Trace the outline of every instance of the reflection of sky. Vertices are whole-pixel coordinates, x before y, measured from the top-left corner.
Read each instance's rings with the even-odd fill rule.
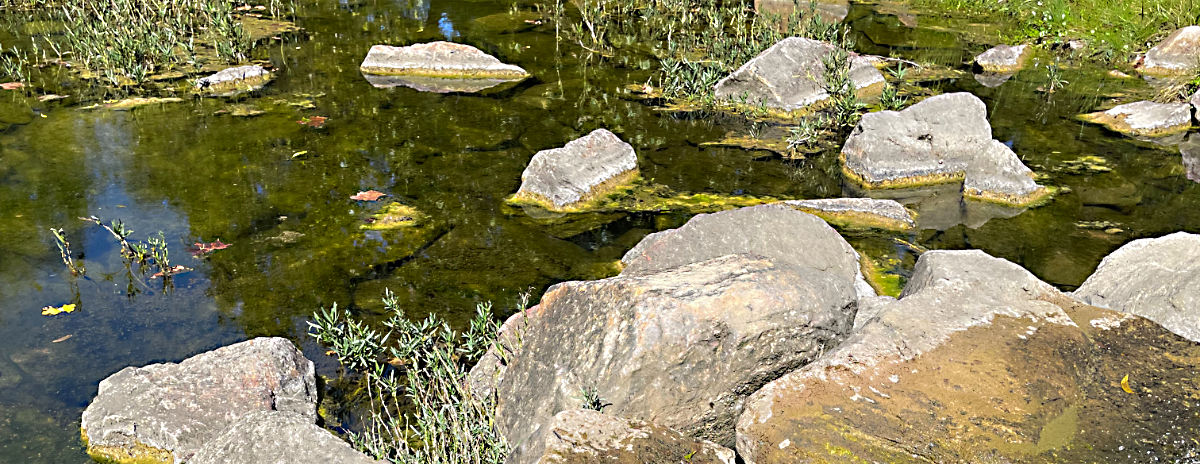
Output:
[[[439,30],[445,38],[447,40],[453,40],[453,38],[459,35],[454,29],[454,25],[453,24],[444,11],[440,17],[438,24]]]

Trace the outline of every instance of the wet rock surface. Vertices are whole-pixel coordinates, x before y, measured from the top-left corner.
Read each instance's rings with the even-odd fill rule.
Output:
[[[514,198],[520,200],[526,200],[552,210],[564,210],[580,206],[588,201],[604,195],[631,182],[638,172],[637,157],[633,147],[606,129],[598,129],[585,136],[567,143],[564,147],[539,151],[534,156],[522,174],[522,183]]]
[[[209,76],[196,80],[196,87],[203,92],[216,95],[230,95],[260,88],[271,79],[271,73],[261,66],[255,65],[248,65],[225,69]]]
[[[1192,107],[1186,103],[1161,103],[1146,101],[1139,101],[1118,106],[1106,111],[1091,113],[1079,116],[1085,121],[1102,125],[1114,131],[1129,135],[1149,137],[1160,137],[1185,132],[1190,128],[1192,117]]]
[[[383,464],[353,449],[349,444],[313,423],[313,418],[300,414],[278,411],[260,411],[244,415],[226,430],[200,449],[188,463],[193,464],[266,464],[279,463],[302,464]]]
[[[1079,300],[1097,306],[1130,313],[1152,320],[1175,333],[1194,341],[1200,342],[1200,235],[1179,232],[1158,238],[1133,240],[1102,259],[1096,271],[1072,294]]]
[[[544,436],[544,453],[540,458],[526,461],[547,464],[623,463],[638,464],[654,462],[669,463],[680,462],[714,464],[735,464],[735,451],[705,440],[694,439],[669,428],[643,421],[623,419],[592,410],[578,409],[562,411],[555,416]]]
[[[187,461],[203,446],[241,417],[254,411],[281,411],[295,413],[315,423],[317,394],[313,366],[290,341],[282,338],[256,338],[191,357],[179,363],[154,364],[139,368],[128,367],[101,381],[98,394],[82,415],[81,427],[90,455],[121,462],[139,459],[180,462]]]
[[[363,75],[419,76],[433,78],[450,78],[520,80],[530,76],[527,72],[518,66],[506,64],[476,48],[468,45],[440,41],[400,47],[377,45],[373,46],[360,66]]]
[[[1023,68],[1027,59],[1032,52],[1032,48],[1026,45],[1018,45],[1014,46],[1004,45],[998,45],[980,54],[975,57],[975,62],[983,71],[991,73],[1012,73]]]
[[[842,148],[844,171],[850,178],[867,187],[886,188],[908,187],[963,180],[965,196],[1003,204],[1023,205],[1039,201],[1049,193],[1046,189],[1034,182],[1032,173],[1008,146],[992,139],[984,103],[970,93],[953,93],[931,97],[899,112],[887,111],[865,114]]]
[[[1185,406],[1200,390],[1191,377],[1200,362],[1200,347],[1146,320],[1075,302],[1014,264],[976,251],[932,251],[923,255],[899,300],[875,299],[864,305],[872,316],[856,324],[855,332],[841,345],[813,363],[772,382],[749,398],[738,424],[737,453],[748,463],[801,462],[1113,462],[1150,457],[1171,459],[1194,454],[1194,445],[1184,438],[1200,431],[1200,420]]]
[[[715,98],[733,103],[767,107],[785,111],[795,111],[830,98],[825,89],[825,66],[822,59],[838,50],[833,44],[799,37],[790,37],[775,44],[717,83],[715,89]],[[854,55],[850,57],[850,77],[857,91],[868,93],[875,89],[882,89],[884,79],[880,71],[874,67],[868,59]]]
[[[1200,26],[1188,26],[1177,30],[1147,52],[1141,65],[1141,71],[1146,74],[1157,75],[1166,75],[1182,73],[1194,68],[1199,64],[1196,57],[1200,57]]]
[[[863,227],[869,227],[893,230],[906,230],[915,227],[915,222],[911,212],[898,202],[892,200],[864,198],[835,198],[833,199],[801,200],[790,200],[782,202],[789,206],[815,215],[835,224]]]
[[[1188,136],[1184,142],[1179,145],[1181,155],[1182,163],[1185,169],[1187,178],[1194,182],[1200,182],[1200,136],[1192,135]]]

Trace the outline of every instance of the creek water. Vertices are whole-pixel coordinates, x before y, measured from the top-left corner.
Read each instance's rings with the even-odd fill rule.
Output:
[[[795,162],[764,151],[702,146],[729,133],[754,133],[764,128],[733,116],[662,112],[629,97],[622,87],[650,79],[654,60],[632,52],[613,58],[594,57],[575,43],[557,40],[553,27],[509,18],[510,2],[463,0],[300,2],[295,19],[307,37],[277,41],[256,51],[275,66],[277,78],[260,92],[231,99],[207,98],[120,111],[84,110],[72,99],[42,103],[16,92],[0,92],[0,420],[0,462],[87,462],[79,437],[79,418],[103,378],[126,366],[176,360],[255,336],[284,336],[298,342],[324,375],[336,374],[336,366],[305,334],[313,310],[336,303],[368,321],[379,316],[382,289],[390,288],[413,318],[434,312],[453,321],[463,321],[480,301],[511,309],[523,291],[535,297],[556,281],[608,277],[619,257],[646,234],[683,224],[688,213],[607,214],[592,230],[552,227],[504,205],[533,154],[605,126],[636,147],[642,176],[680,192],[806,198],[866,195],[901,198],[921,212],[921,229],[907,234],[847,232],[852,243],[892,273],[904,276],[915,262],[914,248],[945,249],[976,248],[1017,263],[1064,290],[1078,286],[1109,251],[1132,239],[1200,229],[1200,186],[1188,179],[1177,141],[1154,143],[1134,140],[1076,121],[1075,114],[1096,110],[1117,93],[1148,91],[1141,80],[1108,77],[1103,67],[1063,64],[1066,88],[1046,94],[1046,57],[997,88],[984,87],[969,73],[924,84],[934,92],[969,91],[986,101],[995,138],[1007,142],[1046,184],[1069,188],[1047,205],[1023,211],[962,202],[956,185],[924,191],[863,192],[842,180],[835,150]],[[473,45],[530,71],[534,77],[515,86],[477,94],[436,94],[405,88],[375,89],[358,72],[358,64],[373,43],[404,44],[446,39]],[[968,71],[972,57],[997,40],[987,26],[909,11],[898,5],[854,4],[847,19],[858,51],[902,57]],[[173,286],[127,273],[116,242],[104,230],[76,218],[91,215],[125,222],[139,239],[164,232],[173,263],[195,269],[174,278]],[[372,188],[425,213],[434,225],[420,231],[376,232],[360,227],[383,204],[352,201],[349,196]],[[87,274],[73,279],[62,262],[49,229],[62,227]],[[220,240],[231,247],[195,259],[186,251],[190,243]],[[76,303],[73,313],[43,317],[40,307]],[[241,118],[226,112],[237,105],[262,109],[262,115]],[[1090,169],[1075,161],[1084,155],[1102,158],[1105,169]],[[296,123],[309,115],[329,118],[320,129]]]

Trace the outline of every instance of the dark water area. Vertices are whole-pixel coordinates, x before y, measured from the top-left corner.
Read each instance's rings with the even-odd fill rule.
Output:
[[[847,20],[859,51],[945,65],[968,73],[926,83],[933,92],[970,91],[987,102],[995,138],[1005,142],[1040,176],[1039,182],[1069,189],[1044,206],[1022,211],[962,201],[957,184],[924,191],[862,191],[842,180],[836,150],[793,162],[768,152],[700,145],[762,128],[734,116],[663,112],[629,97],[623,86],[651,79],[655,60],[632,53],[603,58],[555,37],[554,27],[511,19],[509,2],[464,0],[301,2],[295,19],[307,36],[274,42],[256,52],[275,66],[277,79],[256,94],[148,106],[129,111],[84,110],[72,99],[43,103],[11,91],[0,95],[0,462],[88,462],[79,439],[79,415],[96,392],[99,381],[125,366],[172,361],[255,336],[284,336],[298,342],[324,375],[336,374],[336,366],[306,334],[306,321],[316,309],[336,303],[368,321],[381,315],[381,292],[391,289],[412,318],[432,313],[463,322],[481,301],[511,309],[523,291],[537,296],[554,282],[612,276],[616,259],[648,233],[681,225],[689,216],[681,213],[615,214],[592,230],[563,232],[502,203],[518,187],[522,170],[536,151],[556,147],[598,128],[608,128],[636,147],[643,177],[681,192],[807,198],[869,195],[903,200],[920,213],[920,230],[910,234],[850,233],[852,245],[903,277],[917,257],[906,242],[930,249],[977,248],[1024,266],[1043,279],[1068,291],[1081,283],[1107,253],[1132,239],[1200,229],[1200,186],[1187,178],[1177,142],[1161,144],[1130,139],[1074,120],[1077,113],[1095,111],[1117,93],[1149,91],[1142,81],[1108,77],[1106,67],[1063,65],[1067,88],[1046,94],[1046,56],[996,89],[983,86],[969,73],[971,58],[988,47],[976,27],[887,5],[854,4]],[[534,77],[517,85],[477,94],[435,94],[406,88],[374,89],[359,73],[358,66],[371,44],[405,44],[446,39],[472,45],[528,70]],[[138,239],[164,232],[173,262],[192,268],[164,289],[160,281],[128,275],[116,242],[102,229],[76,218],[89,215],[126,222]],[[379,190],[431,217],[431,226],[420,231],[369,231],[360,227],[382,204],[353,201],[348,197],[368,188]],[[63,264],[49,229],[62,227],[87,275],[73,279]],[[220,239],[231,247],[194,259],[188,245]],[[72,303],[79,308],[68,314],[42,316],[39,308]],[[1101,157],[1108,171],[1078,168],[1082,156]],[[225,111],[239,105],[265,111],[254,117],[236,117]],[[322,129],[296,123],[309,115],[329,118]],[[534,12],[533,4],[517,3],[518,11]]]

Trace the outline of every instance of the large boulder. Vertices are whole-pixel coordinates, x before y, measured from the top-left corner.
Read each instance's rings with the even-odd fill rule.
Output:
[[[727,445],[733,444],[733,426],[744,398],[767,382],[809,362],[839,342],[852,325],[855,309],[853,281],[819,270],[742,254],[724,256],[687,265],[588,282],[568,282],[551,287],[538,305],[526,311],[521,319],[521,344],[506,366],[495,389],[497,424],[514,448],[509,462],[526,463],[543,454],[540,438],[559,411],[581,407],[583,390],[595,388],[609,414],[656,423],[689,435]]]
[[[878,228],[888,230],[909,230],[916,226],[912,213],[897,201],[888,199],[856,198],[833,198],[829,199],[801,200],[789,200],[782,202],[798,210],[813,214],[833,224],[848,227]]]
[[[271,73],[261,66],[255,65],[248,65],[224,69],[214,74],[197,80],[195,85],[201,92],[221,96],[231,95],[246,91],[256,90],[264,86],[271,78]]]
[[[969,93],[952,93],[931,97],[901,111],[885,111],[865,114],[844,145],[841,151],[845,175],[868,188],[886,188],[909,187],[963,180],[963,196],[1008,205],[1020,206],[1038,202],[1049,194],[1048,190],[1034,182],[1032,173],[1008,146],[992,139],[985,105],[979,98]]]
[[[372,46],[360,67],[360,71],[375,87],[390,87],[402,85],[425,91],[442,92],[476,92],[505,82],[518,81],[529,77],[529,73],[518,66],[503,63],[496,58],[472,46],[442,41],[399,47],[379,45]]]
[[[1175,31],[1160,43],[1147,52],[1141,64],[1141,73],[1153,75],[1167,75],[1183,73],[1197,67],[1200,63],[1200,26],[1188,26]]]
[[[735,464],[735,452],[706,440],[691,438],[669,428],[643,421],[624,419],[585,409],[574,409],[558,412],[542,438],[545,442],[543,455],[535,461],[539,464],[582,464],[605,463],[621,464],[666,463],[714,464]]]
[[[984,72],[1005,74],[1015,72],[1023,68],[1028,58],[1032,53],[1033,49],[1027,45],[1019,45],[1015,46],[1003,45],[998,45],[980,54],[975,57],[975,62]]]
[[[1188,339],[1200,342],[1200,235],[1179,232],[1158,238],[1133,240],[1104,258],[1097,269],[1074,293],[1075,298],[1093,305],[1125,312],[1147,318]]]
[[[317,392],[313,364],[288,340],[281,338],[257,338],[197,355],[178,363],[154,364],[139,368],[127,367],[100,382],[98,394],[82,414],[81,429],[88,453],[96,457],[121,462],[183,462],[241,417],[256,411],[280,411],[296,413],[315,424]]]
[[[314,424],[311,417],[295,413],[278,411],[257,411],[243,416],[222,433],[203,446],[187,464],[382,464],[382,462],[369,458],[326,430]]]
[[[786,111],[796,111],[829,98],[826,86],[824,58],[838,51],[836,46],[825,42],[799,37],[789,37],[775,44],[717,83],[715,87],[715,98],[738,104],[761,106]],[[850,78],[856,91],[863,93],[871,93],[882,89],[885,82],[881,72],[873,66],[870,60],[853,54],[850,58]]]
[[[934,251],[921,255],[911,280],[899,300],[874,299],[869,305],[874,316],[863,322],[845,342],[819,360],[768,384],[749,398],[738,424],[737,452],[746,463],[803,462],[1124,462],[1130,459],[1169,460],[1187,455],[1200,424],[1190,404],[1200,391],[1193,374],[1200,365],[1200,346],[1170,333],[1150,321],[1082,304],[1069,298],[1012,263],[974,251]]]
[[[597,129],[583,137],[569,142],[563,147],[538,151],[522,173],[522,182],[514,198],[519,202],[529,202],[553,211],[564,211],[578,208],[619,188],[629,184],[638,174],[637,157],[633,147],[606,129]]]
[[[1137,102],[1120,105],[1109,110],[1081,115],[1080,119],[1089,122],[1102,125],[1111,130],[1129,135],[1145,137],[1162,137],[1185,132],[1191,127],[1192,113],[1192,106],[1187,103],[1160,103],[1148,101]]]

